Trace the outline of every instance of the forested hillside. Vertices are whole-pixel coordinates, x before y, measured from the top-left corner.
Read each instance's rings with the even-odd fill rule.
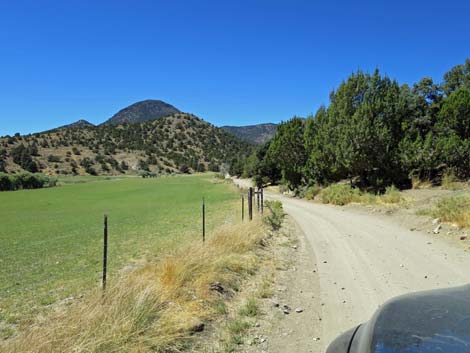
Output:
[[[81,125],[77,127],[57,129],[52,131],[24,136],[17,135],[0,138],[0,172],[14,173],[19,171],[42,172],[49,175],[67,174],[76,175],[102,175],[140,172],[144,171],[160,173],[202,171],[218,171],[222,165],[231,162],[234,158],[251,152],[251,145],[204,121],[191,114],[179,113],[155,120],[132,124],[91,126]]]
[[[277,128],[277,124],[269,123],[260,124],[245,126],[222,126],[221,128],[245,141],[256,144],[261,144],[266,142],[270,140],[275,134]]]
[[[424,78],[411,86],[401,85],[395,80],[383,75],[377,70],[372,74],[360,71],[352,75],[330,94],[330,104],[320,108],[315,115],[305,121],[295,118],[280,125],[275,136],[270,142],[254,151],[248,158],[236,161],[232,166],[232,173],[254,177],[258,183],[285,182],[291,189],[314,184],[324,185],[344,180],[361,187],[382,190],[386,186],[393,184],[402,187],[410,186],[412,180],[424,179],[439,183],[443,173],[451,173],[462,180],[470,177],[470,59],[464,63],[455,67],[446,73],[441,83],[436,83],[430,78]]]

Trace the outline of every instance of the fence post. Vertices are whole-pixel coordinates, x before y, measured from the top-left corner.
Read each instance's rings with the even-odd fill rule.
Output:
[[[250,187],[248,193],[248,204],[249,220],[251,221],[253,217],[253,208],[252,210],[253,202],[253,189],[254,188]]]
[[[260,196],[261,202],[261,214],[265,213],[264,212],[264,200],[263,187],[262,186],[260,192],[261,192]]]
[[[102,284],[102,289],[104,290],[106,289],[107,271],[107,255],[108,235],[108,219],[107,215],[104,215],[104,219],[103,240],[103,263]]]
[[[202,232],[203,244],[205,241],[205,201],[203,196],[202,203]]]
[[[241,199],[242,203],[241,207],[241,211],[242,223],[244,220],[244,195],[242,195]]]

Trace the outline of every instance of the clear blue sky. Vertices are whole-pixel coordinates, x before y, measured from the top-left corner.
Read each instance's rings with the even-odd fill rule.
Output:
[[[402,83],[411,83],[424,76],[430,76],[439,81],[446,70],[470,57],[470,2],[466,0],[398,0],[314,1],[278,0],[102,1],[69,0],[51,1],[0,0],[0,135],[41,131],[83,118],[98,124],[125,106],[143,99],[162,99],[184,111],[193,113],[217,125],[238,125],[285,120],[294,115],[306,116],[328,101],[328,93],[351,73],[360,68],[371,72],[375,67]]]

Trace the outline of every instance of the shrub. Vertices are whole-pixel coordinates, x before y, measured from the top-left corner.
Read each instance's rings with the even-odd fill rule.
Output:
[[[442,221],[455,223],[462,227],[470,227],[470,195],[460,195],[458,196],[450,197],[439,200],[435,208],[431,214],[435,217],[439,217]]]
[[[323,203],[328,203],[336,205],[344,205],[348,204],[352,202],[359,202],[361,197],[361,193],[359,189],[354,188],[347,184],[335,184],[329,186],[321,191],[321,197]]]
[[[393,185],[391,186],[386,188],[386,191],[384,195],[380,196],[380,200],[381,202],[390,204],[399,203],[403,201],[403,197],[401,195],[399,190]]]
[[[304,198],[306,198],[308,200],[312,200],[321,192],[321,188],[318,184],[314,184],[314,185],[308,187],[306,191],[305,190]]]
[[[450,169],[445,172],[442,178],[442,180],[441,184],[442,188],[449,190],[455,190],[459,188],[458,180],[454,172]]]
[[[32,156],[37,155],[37,150],[30,146],[26,147],[22,144],[16,147],[12,148],[10,153],[14,162],[15,163],[20,166],[25,170],[33,173],[38,171],[38,167],[36,163],[32,158]]]
[[[3,173],[0,173],[0,191],[6,191],[15,190],[14,180],[7,174]]]
[[[36,173],[34,174],[26,172],[14,175],[9,175],[4,173],[0,173],[0,191],[10,191],[22,189],[33,189],[56,186],[57,182],[57,179],[48,177],[42,174]]]
[[[282,203],[279,201],[265,201],[265,206],[268,208],[269,212],[263,219],[264,222],[270,226],[272,230],[277,230],[281,228],[282,224],[285,214],[283,210]]]
[[[62,161],[61,160],[60,156],[53,155],[49,155],[47,158],[48,162],[54,163],[58,163]]]
[[[124,161],[121,161],[120,165],[120,169],[122,169],[124,171],[129,169],[129,168],[128,164]]]

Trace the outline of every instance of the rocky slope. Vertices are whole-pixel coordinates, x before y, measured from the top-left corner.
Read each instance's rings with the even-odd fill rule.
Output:
[[[178,109],[171,105],[160,100],[146,100],[135,103],[123,109],[118,112],[105,122],[102,125],[117,125],[127,123],[138,123],[146,121],[158,119],[167,116],[181,112]]]

